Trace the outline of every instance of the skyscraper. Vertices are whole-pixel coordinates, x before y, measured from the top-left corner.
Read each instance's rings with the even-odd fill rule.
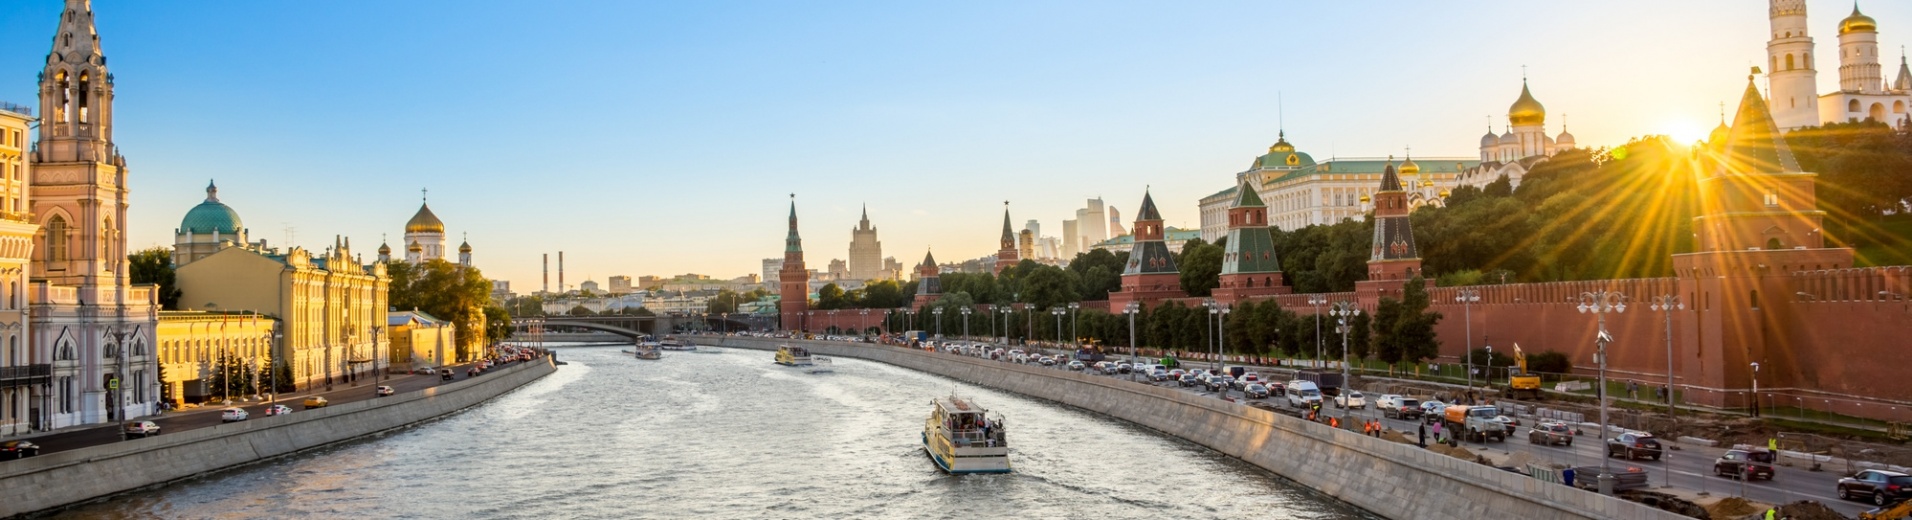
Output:
[[[850,278],[857,281],[863,281],[886,278],[880,242],[877,238],[877,229],[871,226],[865,206],[858,227],[852,230],[853,237],[849,247],[848,272]]]

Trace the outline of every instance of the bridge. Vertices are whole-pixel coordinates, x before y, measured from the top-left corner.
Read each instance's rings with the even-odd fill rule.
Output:
[[[526,332],[533,321],[541,320],[546,333],[574,329],[583,329],[620,335],[636,341],[646,335],[654,335],[687,329],[740,331],[768,327],[767,318],[759,319],[744,315],[722,317],[708,315],[672,316],[601,315],[597,316],[550,316],[534,318],[527,317],[513,320],[513,329]]]

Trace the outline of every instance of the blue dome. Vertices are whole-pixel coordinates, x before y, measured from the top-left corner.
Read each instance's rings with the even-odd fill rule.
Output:
[[[243,227],[240,217],[233,209],[219,201],[216,196],[216,186],[209,185],[207,189],[208,195],[207,199],[187,212],[180,226],[180,233],[209,234],[236,235]]]

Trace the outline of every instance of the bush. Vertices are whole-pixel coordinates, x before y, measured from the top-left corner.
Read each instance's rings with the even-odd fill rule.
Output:
[[[1554,351],[1547,351],[1528,356],[1528,367],[1530,371],[1552,373],[1570,373],[1573,367],[1570,359],[1565,354]]]

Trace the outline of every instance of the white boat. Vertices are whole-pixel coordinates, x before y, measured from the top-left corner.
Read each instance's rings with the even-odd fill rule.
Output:
[[[688,351],[697,349],[696,345],[687,340],[680,339],[674,336],[667,336],[659,343],[659,347],[663,350]]]
[[[779,347],[775,355],[775,363],[788,366],[809,366],[813,365],[811,356],[808,350],[803,347],[797,346],[784,345]]]
[[[812,366],[805,371],[813,374],[822,373],[829,373],[834,372],[833,363],[831,358],[819,356],[812,356],[811,360]]]
[[[987,410],[970,401],[953,396],[932,400],[934,410],[927,420],[923,436],[925,451],[940,469],[951,474],[986,473],[1007,473],[1011,471],[1005,433],[1001,418],[987,418]]]

